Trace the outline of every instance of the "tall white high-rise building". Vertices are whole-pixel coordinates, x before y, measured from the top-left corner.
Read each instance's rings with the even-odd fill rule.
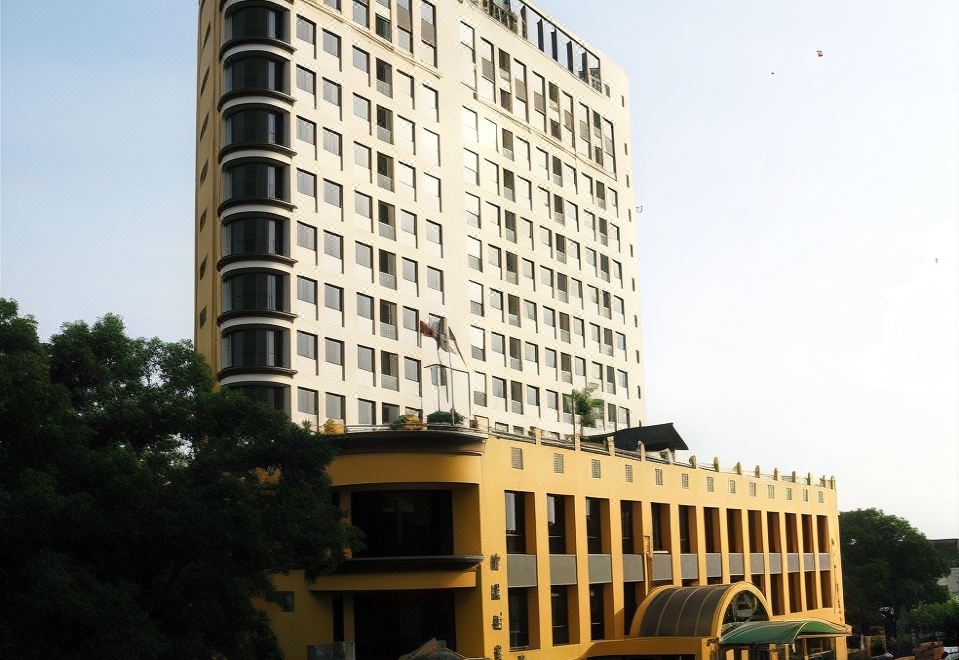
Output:
[[[564,436],[573,432],[569,393],[592,384],[604,407],[596,426],[610,430],[643,424],[644,412],[627,77],[622,70],[536,7],[516,0],[202,0],[200,10],[196,235],[196,340],[223,386],[238,387],[289,412],[295,421],[342,419],[348,425],[387,423],[405,413],[455,409],[465,417],[484,418],[498,431]],[[446,352],[429,335],[439,333],[445,322],[455,341]]]

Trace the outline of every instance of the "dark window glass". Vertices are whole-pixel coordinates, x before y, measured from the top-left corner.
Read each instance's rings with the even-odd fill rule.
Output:
[[[225,141],[227,145],[248,143],[288,145],[286,126],[286,115],[280,112],[258,108],[249,108],[235,111],[226,118],[226,130]]]
[[[627,634],[630,628],[638,606],[637,599],[637,583],[628,582],[624,584],[624,615],[625,627]]]
[[[224,281],[223,290],[223,311],[248,310],[289,311],[288,302],[286,293],[288,288],[286,276],[272,273],[252,272],[245,272],[230,277]]]
[[[352,523],[364,532],[366,549],[356,552],[355,556],[377,557],[447,555],[452,553],[453,545],[451,495],[449,491],[384,491],[354,492],[352,496]]]
[[[605,639],[604,587],[601,585],[592,585],[589,590],[590,624],[590,634],[592,640]]]
[[[286,25],[285,12],[280,9],[258,6],[240,8],[230,14],[227,21],[227,39],[248,38],[266,38],[287,41],[284,26]]]
[[[283,166],[260,162],[248,162],[232,166],[225,171],[224,184],[224,200],[240,198],[257,197],[284,200],[288,200],[287,187],[285,181],[287,172]]]
[[[663,507],[667,505],[653,503],[651,507],[651,513],[652,519],[651,523],[652,535],[652,545],[654,551],[662,551],[666,550],[664,542],[663,526],[664,522],[663,517]]]
[[[256,89],[264,89],[286,93],[287,89],[286,80],[286,68],[282,61],[258,55],[252,55],[234,59],[226,66],[224,82],[226,92],[237,90]]]
[[[508,608],[510,649],[522,649],[529,647],[529,621],[527,589],[523,588],[508,589]]]
[[[594,498],[586,498],[586,519],[587,549],[589,554],[598,554],[602,553],[602,535],[601,512],[601,500]]]
[[[526,553],[525,497],[523,493],[511,492],[505,492],[506,537],[507,553]]]
[[[621,502],[622,550],[624,554],[635,554],[634,537],[633,506],[632,502]]]
[[[566,546],[565,501],[563,496],[553,495],[547,495],[547,515],[549,546],[549,552],[552,554],[566,554]]]
[[[261,329],[246,329],[233,331],[224,338],[225,345],[224,358],[227,367],[250,367],[255,366],[286,367],[283,330]]]
[[[223,226],[223,234],[222,247],[224,256],[247,254],[272,254],[284,256],[288,256],[285,226],[285,220],[269,218],[256,217],[237,220]]]
[[[568,587],[564,586],[557,586],[551,588],[551,611],[552,633],[552,641],[553,645],[566,644],[570,642],[569,631],[568,600]]]
[[[692,512],[691,507],[684,505],[679,505],[679,515],[680,553],[691,553],[690,527],[690,516]]]
[[[233,385],[228,388],[234,390],[253,400],[282,411],[286,411],[286,396],[287,388],[281,386],[259,385]]]

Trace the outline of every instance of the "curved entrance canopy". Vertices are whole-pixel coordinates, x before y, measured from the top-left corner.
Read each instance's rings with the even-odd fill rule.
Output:
[[[763,594],[750,583],[741,582],[733,584],[682,587],[666,586],[653,591],[636,614],[630,629],[630,636],[649,637],[720,637],[724,629],[734,625],[757,621],[768,622],[768,607]]]
[[[847,631],[845,626],[817,619],[790,621],[752,621],[743,623],[723,635],[720,640],[720,645],[738,646],[775,644],[779,645],[792,644],[799,635],[824,636],[829,637],[845,635]]]

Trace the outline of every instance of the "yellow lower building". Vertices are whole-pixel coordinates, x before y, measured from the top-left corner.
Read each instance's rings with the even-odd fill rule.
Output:
[[[433,639],[465,658],[518,659],[763,657],[846,657],[835,481],[809,475],[763,474],[759,470],[675,460],[675,450],[686,448],[671,425],[642,427],[575,442],[489,431],[481,418],[475,430],[433,426],[410,430],[379,427],[351,428],[335,440],[341,452],[329,468],[336,494],[350,521],[365,533],[365,546],[334,574],[307,584],[301,572],[275,578],[285,606],[264,605],[287,658],[394,660]]]

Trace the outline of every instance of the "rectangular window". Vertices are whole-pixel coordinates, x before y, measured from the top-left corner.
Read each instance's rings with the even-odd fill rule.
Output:
[[[325,362],[339,366],[343,366],[343,358],[344,346],[343,342],[334,339],[326,338],[325,341]]]
[[[508,593],[509,641],[511,650],[521,650],[529,647],[529,629],[528,588],[509,588]]]
[[[565,497],[560,495],[547,494],[547,519],[549,552],[552,554],[567,554],[567,548],[565,510]]]
[[[312,415],[316,415],[318,411],[318,393],[314,390],[303,388],[298,388],[298,404],[297,408],[299,412]]]
[[[316,176],[302,170],[297,170],[297,192],[314,198],[316,195]]]
[[[553,586],[550,592],[552,639],[552,645],[568,644],[570,640],[569,627],[568,594],[569,587],[565,586]]]
[[[296,73],[296,84],[297,88],[311,94],[315,94],[315,73],[301,66],[297,66]]]
[[[327,393],[325,399],[325,415],[328,419],[345,420],[345,398],[344,396],[331,393]]]
[[[505,496],[506,540],[507,553],[525,554],[527,550],[526,537],[525,506],[525,493],[506,491]]]
[[[317,249],[317,230],[316,228],[301,222],[297,222],[297,246],[305,248],[314,251]]]
[[[354,68],[355,68],[369,74],[370,70],[370,55],[365,51],[354,46],[352,49],[352,61]]]
[[[316,358],[316,347],[317,339],[316,335],[300,331],[297,331],[297,354],[300,356],[315,360]]]
[[[316,27],[314,23],[306,19],[301,16],[297,16],[296,25],[296,34],[297,38],[308,43],[315,44],[315,37]]]
[[[341,104],[341,90],[340,85],[326,79],[323,79],[323,100],[339,108]]]
[[[300,117],[297,117],[297,139],[315,145],[316,143],[316,124]]]
[[[340,37],[326,30],[323,30],[323,37],[322,46],[324,51],[338,59],[340,58]]]
[[[342,139],[340,134],[325,128],[323,130],[323,149],[337,156],[342,156]]]
[[[333,286],[329,284],[325,284],[324,297],[324,303],[327,308],[342,312],[343,306],[343,291],[341,288]]]
[[[317,300],[317,281],[300,276],[297,277],[297,299],[312,304],[316,304]]]
[[[587,497],[585,502],[586,506],[586,523],[587,551],[591,554],[600,554],[603,552],[602,543],[602,501],[597,498],[591,498]]]

